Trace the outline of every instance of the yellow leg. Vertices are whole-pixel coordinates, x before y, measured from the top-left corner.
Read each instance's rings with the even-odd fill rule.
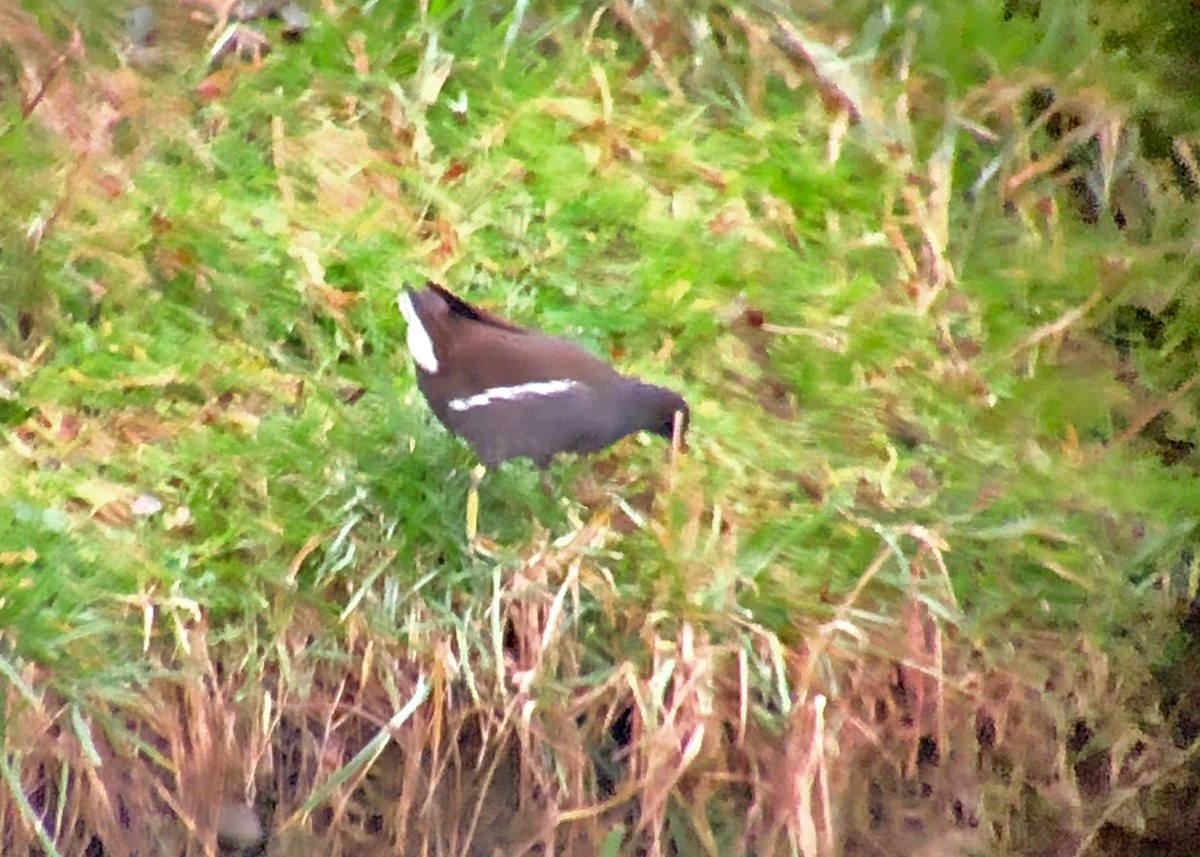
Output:
[[[467,497],[466,518],[466,533],[468,541],[475,541],[478,529],[479,495],[479,486],[486,472],[486,467],[480,464],[471,470],[471,481]]]

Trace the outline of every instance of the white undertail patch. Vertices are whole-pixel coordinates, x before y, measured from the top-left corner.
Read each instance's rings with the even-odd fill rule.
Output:
[[[406,339],[408,348],[418,366],[429,374],[436,374],[439,366],[433,343],[414,308],[409,294],[402,291],[398,297],[398,306],[407,323],[407,334]]]
[[[498,401],[512,401],[530,398],[551,396],[567,392],[581,386],[579,382],[569,379],[559,379],[555,380],[531,382],[517,385],[492,387],[476,394],[451,400],[449,404],[450,409],[456,411],[466,411],[474,408],[483,407]]]

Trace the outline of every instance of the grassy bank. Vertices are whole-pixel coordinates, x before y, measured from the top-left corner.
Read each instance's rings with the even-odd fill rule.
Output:
[[[182,854],[254,846],[272,853],[701,854],[1029,852],[1048,837],[1088,849],[1102,826],[1167,783],[1189,747],[1154,685],[1183,599],[1195,512],[1191,212],[1185,186],[1139,147],[1140,79],[1079,13],[1008,14],[988,3],[803,14],[757,3],[688,14],[676,7],[327,4],[290,40],[278,20],[232,21],[221,4],[155,5],[151,39],[117,17],[67,5],[0,11],[0,422],[0,658],[6,851],[134,853],[160,841]],[[690,454],[670,462],[660,444],[633,438],[594,458],[556,463],[552,499],[523,462],[489,475],[481,500],[487,550],[468,551],[461,530],[471,452],[435,424],[416,388],[395,293],[429,277],[504,315],[580,341],[627,371],[681,390],[694,413]],[[1099,753],[1112,762],[1108,778],[1085,767]]]

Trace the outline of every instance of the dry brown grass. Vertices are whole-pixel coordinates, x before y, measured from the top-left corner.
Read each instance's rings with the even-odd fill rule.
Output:
[[[1024,849],[1037,842],[1039,853],[1083,854],[1099,826],[1136,807],[1138,790],[1183,763],[1185,755],[1129,722],[1143,689],[1114,685],[1107,656],[1090,649],[1062,653],[1053,634],[1020,641],[1014,653],[981,652],[929,613],[925,595],[910,600],[900,626],[868,630],[841,617],[811,629],[801,647],[787,647],[761,629],[745,625],[745,646],[715,644],[703,625],[661,617],[626,617],[651,659],[590,676],[568,605],[584,589],[604,586],[604,573],[591,558],[604,534],[584,529],[568,544],[532,548],[520,573],[498,583],[493,609],[495,660],[462,650],[453,637],[432,635],[410,647],[353,631],[335,658],[310,652],[321,619],[297,615],[275,674],[256,676],[214,658],[202,623],[187,632],[186,679],[157,682],[138,700],[113,711],[114,722],[76,720],[67,703],[10,691],[6,706],[8,746],[30,748],[11,757],[30,804],[61,853],[138,854],[152,841],[180,854],[213,854],[233,807],[250,804],[271,838],[271,853],[354,854],[601,854],[619,829],[626,853],[676,854],[684,841],[708,854],[935,854]],[[8,800],[5,851],[28,854],[38,840]],[[752,673],[770,663],[783,669],[765,682]],[[682,839],[671,815],[686,817],[693,833]],[[834,612],[843,617],[856,607],[854,595]],[[1084,732],[1097,734],[1098,761]]]
[[[340,624],[289,590],[277,592],[284,628],[253,626],[234,644],[209,628],[200,607],[151,593],[127,612],[146,614],[146,655],[163,673],[149,684],[86,706],[46,690],[37,666],[7,677],[3,716],[8,791],[0,799],[0,840],[6,853],[145,855],[148,844],[180,856],[259,848],[273,854],[534,855],[858,855],[992,853],[1085,854],[1106,822],[1137,827],[1141,795],[1188,759],[1148,715],[1147,686],[1133,684],[1118,655],[1042,630],[1000,643],[979,642],[964,629],[941,534],[913,520],[882,526],[847,511],[844,523],[880,534],[881,549],[845,596],[828,595],[823,612],[790,616],[786,632],[771,631],[738,606],[738,519],[681,472],[670,469],[644,522],[606,500],[559,539],[540,532],[509,562],[491,562],[492,596],[485,613],[448,628],[426,602],[413,598],[397,628],[373,626],[357,606],[387,597],[382,582],[331,594],[346,599]],[[908,96],[893,101],[833,59],[831,47],[780,17],[738,12],[726,22],[755,58],[744,85],[751,106],[762,103],[765,76],[812,81],[826,99],[829,161],[837,161],[852,123],[899,180],[886,188],[879,231],[894,255],[896,290],[944,334],[934,377],[982,401],[989,394],[966,338],[949,333],[966,305],[951,254],[952,140],[919,159]],[[109,100],[137,103],[137,89],[119,74],[100,87],[90,75],[52,85],[76,57],[73,46],[50,46],[28,17],[10,9],[0,19],[28,72],[24,99],[78,158],[54,217],[87,199],[79,184],[122,179],[98,163],[111,152]],[[290,138],[279,120],[270,129],[279,196],[294,214],[295,184],[310,182],[316,202],[365,232],[387,219],[418,223],[391,175],[360,168],[381,159],[361,130],[324,129]],[[998,170],[1005,195],[1057,265],[1054,203],[1039,184],[1080,140],[1096,137],[1110,169],[1120,148],[1120,122],[1091,103],[1084,122],[1052,151],[1006,159]],[[619,548],[618,513],[662,543],[691,591],[728,590],[721,612],[687,602],[669,614],[621,596],[605,557]],[[674,61],[695,49],[680,16],[641,17],[632,3],[609,9],[644,51],[641,63],[676,100],[688,84]],[[357,348],[360,342],[342,311],[352,299],[328,284],[316,234],[293,229],[289,250],[309,295]],[[763,225],[741,200],[722,209],[715,233],[739,232],[766,249],[777,232],[798,245],[788,217],[768,205]],[[1032,82],[1003,91],[988,87],[967,103],[972,134],[1012,122]],[[443,218],[416,229],[422,254],[449,266],[465,216],[447,200]],[[392,105],[393,131],[416,156],[429,144],[418,99]],[[1018,352],[1057,342],[1096,306],[1091,298],[1029,335]],[[131,407],[121,442],[133,446],[157,437]],[[883,509],[889,501],[865,466],[849,476]],[[435,95],[446,75],[435,57],[419,71]],[[289,586],[324,534],[297,549]],[[905,582],[899,592],[879,582],[883,569],[899,567]],[[354,220],[367,199],[385,200],[366,223]],[[662,509],[671,500],[687,511],[676,527]],[[71,451],[100,459],[87,434]],[[909,84],[909,58],[901,53],[896,83]],[[610,636],[602,663],[589,633]],[[129,498],[122,495],[117,524],[127,525]],[[582,125],[605,125],[591,106]],[[796,514],[764,503],[754,513]],[[35,70],[34,53],[59,63]]]

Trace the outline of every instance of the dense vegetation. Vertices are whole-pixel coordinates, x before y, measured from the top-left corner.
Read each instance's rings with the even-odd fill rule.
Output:
[[[105,10],[64,2],[0,10],[0,632],[2,832],[5,853],[209,853],[702,854],[1131,853],[1147,828],[1162,841],[1194,824],[1192,629],[1197,482],[1194,106],[1187,3],[1168,4],[1169,29],[1117,2],[739,3],[319,3],[304,18],[253,16],[284,4],[193,2]],[[549,498],[532,467],[513,462],[483,483],[483,544],[468,546],[461,530],[471,452],[436,425],[416,390],[395,298],[401,284],[431,278],[507,316],[580,341],[626,370],[681,390],[693,406],[691,451],[675,459],[649,440],[554,465]]]

